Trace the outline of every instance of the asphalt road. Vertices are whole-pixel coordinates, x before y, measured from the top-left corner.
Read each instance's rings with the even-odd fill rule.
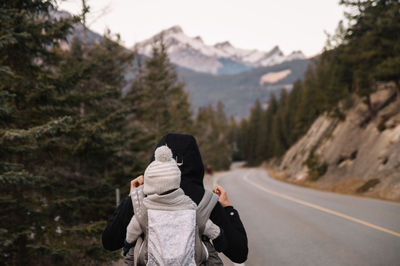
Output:
[[[232,205],[238,210],[247,232],[249,243],[249,256],[244,265],[376,265],[400,265],[400,204],[391,202],[318,191],[286,183],[270,178],[265,170],[253,168],[237,168],[228,172],[220,173],[205,181],[209,187],[213,183],[217,182],[227,190],[229,199]]]

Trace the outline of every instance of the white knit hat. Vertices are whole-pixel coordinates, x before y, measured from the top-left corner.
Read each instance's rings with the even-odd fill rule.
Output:
[[[176,161],[172,157],[172,151],[166,146],[161,146],[156,149],[155,154],[155,159],[146,169],[144,173],[144,186],[143,191],[145,195],[154,194],[161,194],[166,192],[170,190],[176,189],[180,187],[181,173],[178,167]]]

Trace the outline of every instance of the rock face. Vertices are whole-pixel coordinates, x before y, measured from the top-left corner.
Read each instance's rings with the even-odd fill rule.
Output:
[[[319,117],[304,136],[286,152],[279,166],[285,173],[286,177],[301,180],[307,179],[309,170],[305,163],[309,157],[311,150],[321,163],[326,163],[328,167],[325,173],[316,182],[320,187],[329,188],[335,187],[344,192],[356,192],[387,199],[400,200],[400,93],[393,83],[377,84],[377,91],[370,96],[370,107],[360,98],[354,96],[353,107],[344,112],[346,117],[344,121],[324,115]]]

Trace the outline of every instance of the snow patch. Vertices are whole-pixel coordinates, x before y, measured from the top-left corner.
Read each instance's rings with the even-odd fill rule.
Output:
[[[283,79],[293,72],[289,69],[287,69],[277,72],[270,72],[266,74],[265,74],[260,78],[259,83],[261,86],[265,83],[273,83],[278,82],[278,81]]]

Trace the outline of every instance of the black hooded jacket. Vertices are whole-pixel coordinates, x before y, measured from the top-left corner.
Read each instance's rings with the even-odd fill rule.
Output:
[[[177,162],[183,164],[179,167],[181,171],[181,187],[184,191],[192,200],[198,204],[201,200],[205,191],[203,186],[204,168],[200,153],[195,138],[190,135],[173,133],[169,133],[160,140],[157,146],[167,145],[173,151],[173,155]],[[228,242],[228,247],[223,253],[231,260],[236,263],[242,263],[247,260],[248,250],[248,245],[246,232],[241,221],[238,213],[232,206],[224,207],[218,203],[212,211],[210,218],[214,223],[223,229]],[[128,195],[120,204],[108,222],[102,236],[102,242],[105,249],[110,250],[116,250],[123,247],[126,234],[126,228],[130,221],[133,215],[133,209],[130,197]]]

